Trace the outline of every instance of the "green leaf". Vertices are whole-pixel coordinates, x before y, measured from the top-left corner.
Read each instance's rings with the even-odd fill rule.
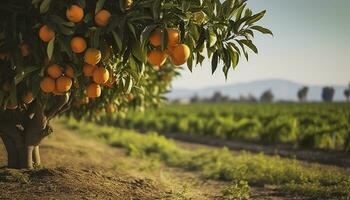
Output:
[[[251,40],[240,40],[240,42],[249,48],[254,52],[257,54],[258,54],[258,50],[256,46],[253,44]]]
[[[142,32],[140,38],[142,45],[143,46],[147,43],[149,38],[151,34],[158,26],[159,25],[150,25],[146,27]]]
[[[160,15],[161,9],[161,0],[155,0],[152,6],[152,10],[153,18],[156,20],[158,20]]]
[[[161,42],[162,40],[161,45],[161,50],[163,51],[167,48],[168,44],[168,36],[167,29],[163,29],[162,31],[161,38]]]
[[[131,77],[132,76],[128,76],[128,80],[127,78],[125,85],[126,86],[125,91],[127,94],[130,93],[133,86],[133,81]]]
[[[17,85],[33,72],[38,70],[42,67],[38,66],[32,66],[24,68],[24,70],[16,75],[14,78],[15,81],[15,85]]]
[[[271,32],[269,29],[259,26],[253,26],[249,28],[252,28],[250,29],[256,30],[264,34],[269,34],[273,36],[272,30]]]
[[[51,1],[52,0],[45,0],[41,3],[40,8],[40,13],[46,13],[49,9]]]
[[[252,16],[247,20],[247,24],[252,24],[258,21],[263,18],[266,13],[266,10],[265,10],[261,12]]]
[[[106,0],[98,0],[96,6],[95,10],[95,14],[96,14],[102,9],[104,5]]]
[[[212,47],[216,44],[217,40],[217,36],[213,30],[211,29],[210,28],[208,33],[209,35],[209,47]]]
[[[215,51],[213,55],[212,62],[211,61],[212,69],[212,74],[214,74],[216,70],[217,69],[219,56],[217,51]]]
[[[55,37],[53,37],[49,42],[47,47],[47,51],[48,59],[51,60],[52,56],[53,56],[54,48]]]

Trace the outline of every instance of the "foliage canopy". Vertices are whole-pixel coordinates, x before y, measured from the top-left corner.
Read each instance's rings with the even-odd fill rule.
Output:
[[[255,24],[264,17],[266,11],[254,13],[248,8],[245,0],[227,0],[223,1],[215,0],[133,0],[64,0],[60,1],[48,0],[24,0],[12,1],[8,0],[0,2],[0,83],[1,87],[0,96],[0,103],[2,110],[10,109],[25,108],[29,100],[38,99],[49,108],[57,96],[70,96],[69,105],[74,105],[67,111],[79,118],[87,113],[96,114],[102,108],[112,105],[122,109],[131,105],[145,107],[159,103],[162,99],[162,94],[166,92],[171,82],[173,76],[178,75],[178,70],[169,58],[163,66],[152,66],[147,62],[148,52],[155,50],[169,53],[172,47],[169,43],[169,30],[174,29],[179,33],[179,43],[188,46],[190,54],[186,55],[187,65],[190,70],[194,67],[203,63],[206,57],[210,59],[213,74],[220,65],[223,72],[227,78],[229,69],[235,69],[242,54],[248,61],[248,48],[258,54],[258,49],[252,42],[255,32],[272,35],[271,31]],[[161,42],[160,47],[153,47],[148,40],[155,31],[159,31]],[[95,79],[95,74],[91,74],[97,67],[107,69]],[[47,80],[43,83],[44,79],[53,74],[66,79]],[[103,80],[97,85],[91,85],[97,80]],[[95,95],[102,97],[86,99]],[[54,65],[58,65],[58,69],[50,68]]]

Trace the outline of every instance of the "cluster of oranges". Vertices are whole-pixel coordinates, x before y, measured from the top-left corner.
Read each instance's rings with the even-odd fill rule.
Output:
[[[84,9],[77,5],[71,5],[66,11],[66,18],[71,22],[75,23],[79,23],[83,20],[84,16]],[[105,9],[101,9],[95,16],[94,21],[95,19],[95,24],[100,27],[103,27],[108,25],[109,19],[111,17],[111,13]],[[44,42],[48,42],[53,38],[55,37],[55,33],[49,26],[45,25],[44,25],[40,28],[39,33],[39,38]],[[82,42],[81,38],[76,38],[76,43],[80,43]],[[84,49],[83,46],[78,46],[79,49]],[[77,52],[80,53],[82,52]]]
[[[167,43],[168,47],[166,50],[162,51],[160,49],[161,44],[162,34],[161,30],[159,29],[154,30],[150,36],[149,39],[150,44],[155,48],[149,52],[148,55],[148,61],[151,65],[155,66],[160,67],[164,64],[168,56],[170,56],[170,59],[173,64],[178,66],[186,63],[190,55],[190,51],[189,47],[185,44],[180,44],[180,35],[178,30],[177,29],[169,28],[170,29],[166,29],[167,33],[168,39]]]
[[[83,70],[84,76],[88,77],[92,77],[93,83],[87,86],[86,90],[86,94],[88,98],[95,98],[101,96],[101,84],[105,84],[110,87],[112,86],[113,82],[109,80],[109,71],[103,67],[97,67],[97,65],[101,60],[101,51],[95,48],[87,48],[87,44],[84,38],[79,36],[76,36],[72,38],[70,43],[72,52],[77,54],[84,53],[84,57],[85,65],[83,66]],[[61,68],[57,65],[53,65],[48,68],[48,76],[44,77],[40,84],[43,92],[49,93],[60,94],[69,91],[72,84],[71,77],[66,73],[62,76]],[[84,17],[84,10],[80,6],[76,5],[71,5],[66,11],[66,17],[69,21],[74,23],[78,23],[82,21]],[[94,19],[96,26],[103,27],[108,25],[111,14],[109,11],[102,9],[96,14]],[[46,25],[43,25],[39,31],[39,38],[44,42],[48,42],[55,37],[55,32]]]
[[[55,95],[62,95],[70,90],[73,82],[72,79],[74,76],[74,71],[72,67],[68,65],[63,73],[62,67],[56,64],[52,64],[54,65],[49,66],[47,70],[47,76],[46,76],[41,80],[40,85],[41,90],[46,93],[52,93]]]

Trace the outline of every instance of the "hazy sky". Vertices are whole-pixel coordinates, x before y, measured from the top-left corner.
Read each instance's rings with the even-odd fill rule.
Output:
[[[235,71],[231,70],[226,82],[221,70],[217,70],[213,77],[211,73],[210,65],[207,61],[202,67],[195,68],[192,74],[186,67],[182,72],[182,76],[174,81],[174,88],[196,88],[233,83],[272,78],[276,78],[285,79],[307,84],[322,84],[332,85],[339,84],[346,85],[350,80],[350,0],[248,0],[248,5],[254,11],[267,10],[267,16],[259,23],[269,28],[274,32],[274,37],[266,35],[256,37],[255,42],[259,49],[259,55],[250,54],[249,62],[241,62]]]

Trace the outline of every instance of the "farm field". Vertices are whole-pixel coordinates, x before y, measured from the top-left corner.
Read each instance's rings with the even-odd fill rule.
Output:
[[[156,131],[160,133],[167,133],[188,135],[201,137],[204,136],[209,136],[230,141],[240,141],[273,145],[284,144],[294,149],[320,149],[325,150],[350,151],[350,104],[342,103],[334,103],[330,104],[322,103],[290,103],[268,104],[219,103],[215,104],[198,103],[186,105],[172,104],[165,105],[159,109],[149,110],[143,114],[138,111],[130,112],[125,115],[108,115],[100,117],[99,123],[128,128],[133,128],[142,131]]]
[[[311,163],[302,162],[295,159],[287,159],[276,156],[268,156],[261,153],[250,153],[243,151],[231,151],[226,148],[217,148],[189,143],[185,143],[168,139],[154,132],[149,132],[142,134],[136,131],[119,129],[114,127],[97,125],[93,123],[80,122],[63,118],[60,122],[63,126],[75,132],[84,138],[92,138],[102,141],[110,146],[123,149],[129,157],[141,160],[151,160],[168,167],[184,170],[190,173],[197,174],[208,181],[217,181],[222,184],[221,187],[215,187],[213,191],[219,192],[219,199],[269,199],[272,197],[279,199],[348,199],[350,195],[349,169]],[[180,184],[187,184],[186,180]],[[216,199],[212,197],[208,199]]]

